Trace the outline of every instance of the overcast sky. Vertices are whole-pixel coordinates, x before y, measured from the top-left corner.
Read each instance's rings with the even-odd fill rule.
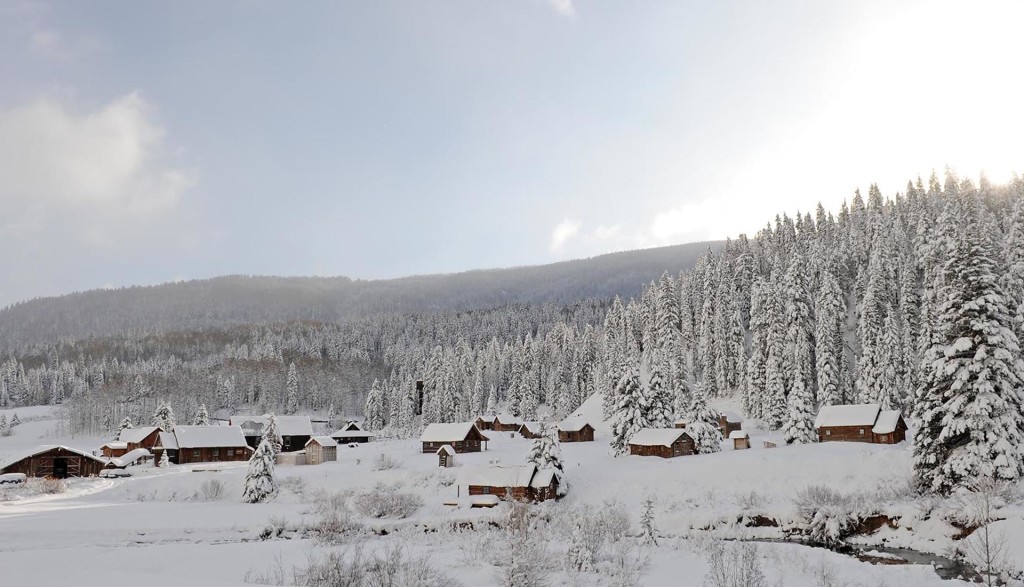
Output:
[[[1004,180],[1024,163],[1024,83],[1022,77],[1024,2],[857,2],[592,2],[581,0],[302,2],[44,2],[0,0],[0,303],[97,287],[155,283],[228,274],[333,275],[374,278],[548,262],[618,250],[751,234],[779,211],[809,210],[819,200],[831,209],[874,181],[890,196],[909,179],[949,164],[966,176],[985,168],[992,180]]]

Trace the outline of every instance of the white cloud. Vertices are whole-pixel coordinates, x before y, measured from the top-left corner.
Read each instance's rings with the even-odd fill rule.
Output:
[[[47,28],[41,28],[32,32],[28,39],[30,51],[36,56],[55,61],[65,61],[77,59],[101,49],[103,44],[98,38],[91,36],[77,36],[69,38],[58,30]]]
[[[182,194],[193,182],[190,172],[164,162],[164,129],[154,121],[151,109],[137,93],[118,98],[94,112],[81,113],[71,110],[67,105],[45,97],[15,108],[0,111],[0,200],[7,212],[0,220],[0,234],[28,240],[61,231],[61,239],[74,238],[89,244],[113,244],[120,235],[145,229],[147,225],[175,208]]]
[[[573,4],[573,0],[547,0],[550,6],[554,8],[559,13],[569,18],[576,18],[576,12]]]
[[[553,229],[551,237],[550,252],[555,253],[560,252],[564,247],[567,242],[578,234],[580,229],[580,222],[566,218]]]

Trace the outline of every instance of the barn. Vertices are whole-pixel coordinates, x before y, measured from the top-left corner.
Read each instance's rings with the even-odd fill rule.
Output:
[[[337,460],[337,443],[332,437],[326,436],[312,436],[305,446],[306,462],[311,465]]]
[[[236,426],[215,426],[176,426],[173,432],[178,448],[178,464],[201,462],[244,461],[249,459],[253,451],[248,445],[240,427]]]
[[[693,440],[684,429],[676,428],[647,428],[639,431],[631,437],[628,443],[630,454],[642,456],[658,456],[664,458],[669,458],[687,455],[695,454],[695,445]]]
[[[541,429],[541,422],[527,421],[522,424],[519,429],[519,432],[522,437],[528,439],[535,439],[540,437]]]
[[[463,423],[433,423],[428,425],[421,436],[422,452],[427,453],[434,453],[445,444],[449,444],[456,453],[479,452],[486,449],[486,443],[489,439],[480,432],[473,422]]]
[[[594,441],[594,428],[585,420],[579,416],[575,416],[566,419],[559,423],[558,428],[558,436],[560,442],[589,442]]]
[[[896,410],[882,410],[878,404],[859,404],[855,405],[835,405],[822,407],[815,421],[820,442],[839,441],[884,444],[896,444],[905,440],[908,427],[900,412]]]
[[[312,424],[309,416],[276,416],[278,427],[282,440],[282,451],[287,452],[302,450],[305,445],[312,436]],[[248,415],[232,416],[229,421],[230,426],[237,426],[242,429],[246,442],[253,449],[257,448],[263,436],[263,430],[269,419],[269,415],[256,416]]]
[[[361,443],[365,443],[371,441],[375,437],[374,433],[363,430],[361,426],[356,422],[349,422],[343,427],[330,435],[338,444]]]
[[[465,485],[468,496],[492,495],[502,499],[510,498],[520,501],[543,501],[557,498],[558,478],[553,469],[540,470],[533,464],[514,466],[492,466],[467,468],[460,472],[457,484],[460,489]]]
[[[85,477],[98,475],[106,464],[105,460],[83,451],[63,446],[48,446],[5,466],[0,470],[0,474],[21,473],[31,477],[50,477],[62,479],[72,477]]]

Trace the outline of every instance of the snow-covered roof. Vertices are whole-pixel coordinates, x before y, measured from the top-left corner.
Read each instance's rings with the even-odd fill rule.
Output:
[[[144,426],[146,427],[141,427],[122,430],[119,434],[118,440],[123,442],[132,443],[140,443],[148,436],[158,429],[158,427],[152,426]]]
[[[509,413],[497,414],[496,419],[503,424],[507,425],[516,424],[522,424],[523,422],[521,419]]]
[[[120,449],[126,449],[128,445],[128,442],[115,441],[111,441],[113,442],[108,442],[104,444],[101,448],[107,448],[115,450]]]
[[[880,410],[879,404],[860,404],[858,405],[834,405],[822,407],[815,421],[815,427],[868,426],[874,426]]]
[[[151,457],[152,455],[148,449],[142,448],[136,448],[120,457],[111,458],[111,463],[120,468],[127,466],[142,458]]]
[[[215,426],[176,426],[174,432],[179,448],[183,449],[192,448],[237,448],[248,447],[240,426]]]
[[[634,434],[629,440],[628,444],[643,446],[670,446],[686,433],[685,429],[669,428],[645,428]]]
[[[555,469],[551,468],[545,469],[538,469],[530,482],[530,487],[537,489],[551,486],[552,481],[556,474]]]
[[[438,454],[444,452],[450,456],[454,456],[456,454],[452,446],[447,443],[439,448],[435,453]]]
[[[354,430],[342,429],[331,433],[330,436],[336,438],[344,437],[345,438],[371,438],[375,436],[375,433],[361,430]]]
[[[541,430],[541,423],[536,421],[527,421],[522,423],[521,427],[526,428],[527,431],[532,434],[539,434]]]
[[[749,435],[747,432],[740,430],[735,430],[729,433],[729,439],[749,439]]]
[[[360,423],[353,421],[349,421],[341,430],[348,431],[361,431],[363,430]]]
[[[278,429],[281,436],[313,436],[311,421],[309,416],[276,416]],[[262,436],[263,429],[269,419],[268,415],[257,416],[249,415],[247,416],[232,416],[229,421],[231,426],[240,426],[245,436]]]
[[[478,419],[484,422],[491,423],[493,423],[496,417],[495,415],[482,415],[478,417]]]
[[[8,463],[9,464],[44,453],[53,449],[58,448],[101,463],[106,464],[107,461],[88,452],[62,445],[45,445],[40,447],[34,452],[27,454],[22,457]]]
[[[308,442],[307,440],[306,446],[314,442],[323,446],[337,446],[337,442],[329,436],[312,436]]]
[[[571,432],[576,432],[582,430],[582,428],[590,424],[581,416],[573,416],[566,419],[559,423],[558,428],[560,431]]]
[[[463,468],[458,477],[458,485],[486,486],[491,487],[529,487],[537,469],[535,464],[504,466],[470,467]]]
[[[464,441],[469,434],[471,430],[476,428],[475,423],[471,422],[465,422],[461,423],[433,423],[428,425],[421,436],[420,442],[443,442]],[[483,440],[488,440],[486,436]]]
[[[159,436],[160,447],[161,446],[166,449],[179,449],[178,445],[177,440],[173,432],[161,432]]]
[[[895,431],[902,413],[897,410],[885,410],[880,412],[872,430],[873,434],[888,434]]]

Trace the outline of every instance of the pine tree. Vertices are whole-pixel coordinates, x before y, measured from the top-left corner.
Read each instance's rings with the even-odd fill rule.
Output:
[[[287,376],[286,385],[285,414],[295,414],[298,410],[299,380],[296,368],[293,361],[289,366]]]
[[[662,370],[664,362],[661,358],[661,352],[654,350],[652,359],[648,360],[650,373],[645,395],[647,427],[660,428],[671,427],[673,422],[674,408],[674,396],[666,386],[664,374]]]
[[[485,411],[486,415],[495,415],[497,407],[497,401],[496,388],[492,385],[487,397],[487,401]]]
[[[282,451],[283,445],[283,441],[275,414],[272,413],[264,415],[267,420],[264,428],[261,441],[267,441],[272,451],[272,455],[275,457]]]
[[[533,440],[530,452],[527,457],[527,462],[534,464],[540,469],[554,469],[558,484],[558,496],[565,496],[568,491],[568,484],[564,477],[564,470],[562,462],[560,443],[557,436],[557,428],[551,425],[546,418],[541,421],[538,437]]]
[[[120,437],[120,433],[124,430],[133,428],[130,418],[126,416],[121,422],[117,431],[116,436],[118,438]]]
[[[258,446],[252,457],[250,458],[243,491],[242,501],[246,503],[261,503],[277,494],[277,482],[275,476],[275,461],[277,452],[268,439],[264,438]]]
[[[842,335],[845,318],[845,304],[838,282],[832,272],[826,269],[821,274],[820,285],[816,301],[815,353],[817,380],[817,395],[820,405],[824,406],[842,403],[841,398],[840,363],[843,359]]]
[[[161,428],[163,431],[168,432],[173,431],[175,424],[175,419],[173,411],[169,403],[161,401],[153,415],[153,425]]]
[[[692,395],[692,401],[689,412],[686,430],[687,434],[694,440],[696,451],[700,454],[720,452],[722,438],[718,414],[708,406],[702,385],[698,384],[694,389]]]
[[[801,443],[811,443],[817,441],[817,434],[814,423],[816,413],[812,390],[805,385],[806,378],[801,371],[806,365],[810,364],[809,350],[806,338],[798,338],[795,352],[797,356],[794,362],[797,370],[794,374],[793,383],[788,398],[788,417],[785,426],[785,440],[786,444]]]
[[[639,372],[635,364],[625,365],[622,370],[624,374],[615,389],[616,403],[612,411],[612,438],[611,445],[617,455],[625,454],[628,449],[628,440],[641,429],[649,427],[642,403],[643,395]]]
[[[364,412],[365,418],[365,424],[368,430],[378,431],[385,427],[384,396],[379,381],[375,379],[367,395]]]
[[[654,506],[653,499],[646,497],[643,506],[644,507],[641,519],[641,543],[645,546],[657,546],[656,529],[654,519]]]
[[[197,426],[205,426],[209,425],[209,415],[205,404],[200,404],[194,418],[193,424]]]
[[[161,458],[160,458],[158,466],[162,468],[166,468],[170,465],[169,454],[169,450],[163,450],[161,454]]]

